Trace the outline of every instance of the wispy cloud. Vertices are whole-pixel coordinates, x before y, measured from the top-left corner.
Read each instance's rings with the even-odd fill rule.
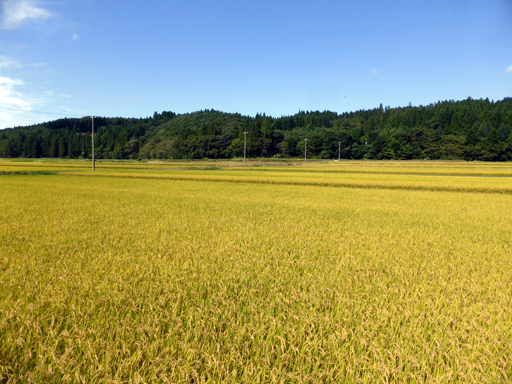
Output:
[[[505,69],[505,72],[510,73],[512,73],[512,65],[508,67]]]
[[[370,75],[377,76],[379,74],[380,74],[381,71],[377,69],[373,68],[375,69],[371,69],[370,71]]]
[[[2,12],[0,18],[0,29],[10,30],[21,27],[29,20],[40,20],[49,18],[54,16],[54,14],[47,10],[41,8],[36,0],[5,0],[3,3]]]
[[[21,65],[13,59],[10,58],[5,56],[0,55],[0,69],[2,68],[19,67],[17,68],[21,67]]]
[[[79,35],[75,33],[75,34],[72,35],[72,39],[76,41],[77,39],[78,41]]]

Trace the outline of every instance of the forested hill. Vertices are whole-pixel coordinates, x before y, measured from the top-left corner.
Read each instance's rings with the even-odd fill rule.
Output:
[[[209,110],[179,115],[172,112],[156,113],[151,117],[141,119],[129,118],[95,118],[95,150],[96,158],[133,159],[178,159],[227,158],[243,156],[244,136],[243,132],[247,132],[247,157],[290,157],[303,156],[305,138],[307,142],[308,158],[336,159],[340,147],[342,159],[456,159],[498,161],[512,160],[512,97],[496,101],[467,99],[462,101],[446,101],[424,106],[412,106],[396,108],[383,107],[340,114],[333,112],[300,112],[295,115],[276,118],[259,114],[254,117]],[[61,119],[32,126],[0,130],[0,157],[87,158],[91,156],[91,118]]]

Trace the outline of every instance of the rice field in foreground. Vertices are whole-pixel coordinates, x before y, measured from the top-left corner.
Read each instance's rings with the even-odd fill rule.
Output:
[[[506,383],[512,381],[512,164],[410,162],[352,162],[241,168],[232,163],[213,164],[217,169],[205,170],[203,163],[156,163],[99,164],[95,174],[76,162],[39,163],[37,170],[55,172],[49,175],[20,173],[20,168],[31,169],[29,163],[0,162],[0,230],[0,383],[145,383],[267,382],[314,383],[320,382],[361,383],[388,382],[467,383]]]

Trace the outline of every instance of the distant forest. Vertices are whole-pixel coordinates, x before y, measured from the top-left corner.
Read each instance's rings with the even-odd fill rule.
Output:
[[[207,110],[186,114],[177,114],[165,111],[146,118],[95,118],[95,158],[106,159],[222,159],[243,156],[244,132],[247,132],[247,157],[303,157],[306,138],[308,158],[325,159],[397,159],[456,159],[494,161],[512,161],[512,97],[498,101],[468,99],[461,101],[445,101],[423,106],[413,106],[393,108],[380,106],[374,109],[339,114],[335,112],[301,111],[295,115],[276,118],[263,114],[252,117],[212,110]],[[0,158],[67,158],[78,159],[91,157],[91,118],[76,119],[66,118],[35,125],[0,130]]]

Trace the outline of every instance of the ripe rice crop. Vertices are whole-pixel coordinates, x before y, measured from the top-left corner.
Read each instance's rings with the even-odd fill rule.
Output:
[[[153,169],[99,169],[94,175],[85,170],[54,175],[0,175],[0,382],[158,382],[181,383],[230,382],[344,382],[348,383],[399,382],[510,382],[512,378],[512,225],[511,218],[512,194],[484,192],[511,187],[507,177],[476,177],[346,174],[312,171],[304,172],[268,171],[262,170],[160,171]],[[349,189],[341,184],[349,175],[354,185]],[[434,184],[447,190],[422,188]],[[411,189],[392,189],[399,184]]]
[[[137,178],[144,179],[151,178],[160,179],[231,182],[300,185],[342,187],[349,188],[421,190],[472,192],[501,193],[512,194],[512,177],[480,176],[426,175],[383,174],[355,173],[340,173],[312,171],[307,172],[303,170],[271,169],[246,170],[238,168],[233,169],[189,170],[189,169],[166,171],[142,170],[117,170],[105,169],[94,172],[90,171],[69,172],[69,175],[82,176],[96,176]]]

